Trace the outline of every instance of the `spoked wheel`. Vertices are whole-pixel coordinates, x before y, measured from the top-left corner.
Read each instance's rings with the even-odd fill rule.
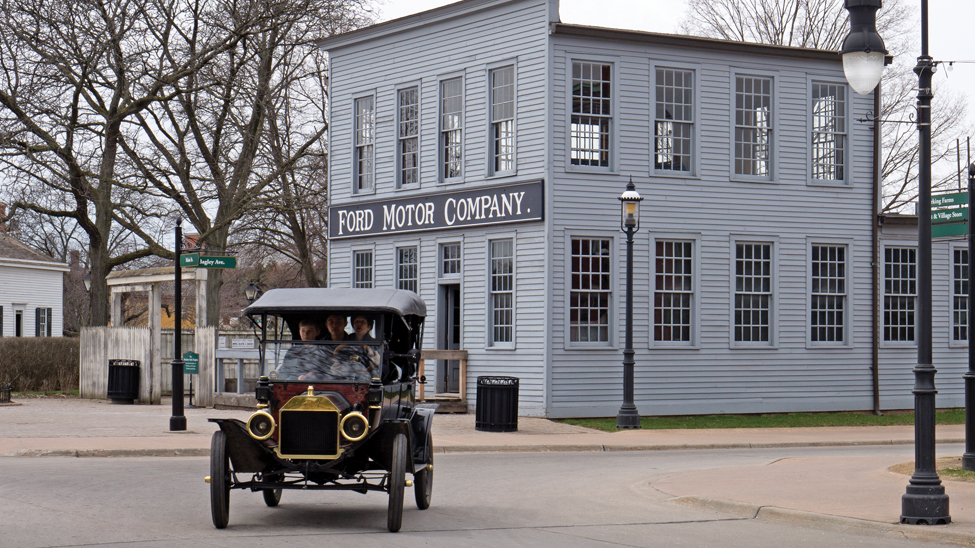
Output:
[[[428,457],[429,464],[424,466],[422,470],[414,474],[414,492],[417,507],[421,510],[429,508],[432,496],[433,472],[433,452],[432,435],[428,432],[426,439],[426,453]]]
[[[223,529],[228,525],[229,519],[230,470],[229,459],[226,450],[226,435],[222,430],[218,430],[213,435],[211,443],[210,462],[210,490],[212,521],[216,528]]]
[[[276,507],[279,503],[281,499],[283,489],[266,489],[262,491],[265,504],[269,507]]]
[[[407,443],[406,436],[401,433],[396,435],[393,443],[391,464],[388,483],[389,501],[387,521],[387,527],[390,532],[396,532],[400,530],[402,522],[405,482],[407,451]]]

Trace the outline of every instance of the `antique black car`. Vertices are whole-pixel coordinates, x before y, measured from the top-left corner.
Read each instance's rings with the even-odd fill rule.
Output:
[[[267,506],[277,506],[284,490],[348,490],[361,493],[380,491],[388,493],[387,528],[393,533],[401,528],[405,487],[413,486],[417,507],[425,510],[431,503],[433,475],[431,424],[436,405],[415,403],[417,374],[426,306],[414,292],[389,289],[308,289],[271,289],[244,311],[259,333],[261,372],[255,391],[259,409],[245,422],[234,419],[209,419],[220,426],[212,438],[209,478],[213,524],[219,529],[228,526],[230,493],[233,488],[261,492]]]

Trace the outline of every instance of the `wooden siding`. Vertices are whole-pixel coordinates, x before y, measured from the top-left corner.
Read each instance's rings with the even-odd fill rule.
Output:
[[[851,186],[809,185],[809,79],[844,83],[841,63],[760,56],[748,57],[715,50],[678,49],[645,43],[556,37],[552,38],[552,188],[554,193],[552,253],[552,393],[548,416],[613,416],[622,402],[623,287],[618,285],[612,298],[611,344],[603,349],[576,349],[566,342],[567,243],[572,236],[613,237],[614,277],[622,282],[625,274],[625,235],[619,231],[619,196],[631,175],[644,199],[634,250],[634,345],[636,352],[635,402],[644,415],[845,410],[872,409],[870,266],[872,190],[872,135],[869,125],[852,121],[871,107],[871,99],[854,96],[849,116],[853,158]],[[652,315],[651,236],[666,234],[697,238],[699,271],[696,313],[700,315],[697,345],[690,349],[650,345]],[[567,82],[572,58],[614,63],[614,171],[603,171],[567,166]],[[651,72],[653,65],[694,68],[697,87],[695,119],[699,138],[694,177],[653,176]],[[774,242],[776,289],[773,322],[777,344],[769,348],[732,347],[732,238]],[[734,181],[731,171],[733,74],[737,73],[768,75],[775,80],[773,182]],[[848,243],[851,288],[849,294],[852,348],[808,348],[808,257],[810,241]]]
[[[14,336],[15,318],[14,312],[15,306],[23,306],[23,335],[29,337],[35,336],[35,311],[38,307],[52,309],[51,336],[60,337],[63,332],[63,271],[60,267],[48,268],[33,268],[28,264],[13,266],[0,264],[0,307],[3,307],[2,322],[2,333],[4,337]]]

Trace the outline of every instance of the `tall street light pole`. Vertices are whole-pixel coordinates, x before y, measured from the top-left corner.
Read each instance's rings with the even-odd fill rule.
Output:
[[[183,389],[184,364],[181,351],[181,307],[182,303],[181,284],[181,264],[182,240],[181,217],[176,220],[175,237],[175,271],[174,336],[174,358],[171,363],[172,373],[172,415],[170,419],[170,431],[186,431],[186,418],[184,414]]]
[[[965,440],[966,448],[962,458],[962,469],[975,472],[975,341],[972,336],[972,301],[969,297],[967,310],[968,316],[968,339],[969,343],[968,370],[963,376],[965,391]],[[975,220],[972,216],[975,200],[975,164],[971,164],[968,169],[969,176],[968,183],[968,209],[969,213],[968,228],[968,287],[966,294],[970,295],[975,283],[975,254]]]
[[[918,352],[913,393],[915,398],[915,469],[902,500],[901,523],[934,525],[950,523],[949,500],[936,470],[935,455],[935,372],[932,357],[932,283],[931,242],[931,123],[932,77],[937,64],[928,54],[928,0],[921,0],[921,53],[914,71],[918,74],[917,119],[919,138],[918,254],[917,277],[918,312],[916,325]],[[882,74],[886,52],[882,39],[876,31],[876,11],[882,7],[882,0],[844,0],[850,15],[851,30],[842,47],[844,71],[852,87],[860,94],[874,92]]]
[[[624,429],[640,429],[640,417],[634,402],[634,354],[632,337],[633,331],[633,234],[639,230],[639,204],[643,199],[637,192],[631,177],[625,191],[619,198],[621,202],[621,229],[626,232],[627,236],[626,246],[627,250],[626,273],[626,308],[625,347],[623,353],[623,401],[617,417],[617,428]]]

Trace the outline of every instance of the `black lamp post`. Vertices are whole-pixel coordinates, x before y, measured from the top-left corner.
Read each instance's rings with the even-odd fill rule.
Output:
[[[182,297],[181,290],[181,265],[182,239],[181,218],[177,218],[175,232],[175,268],[174,323],[174,358],[171,363],[172,373],[172,415],[170,419],[170,431],[186,431],[186,418],[184,414],[183,389],[184,364],[181,351],[181,325],[182,321],[181,314]]]
[[[633,328],[633,234],[639,230],[639,204],[643,199],[636,190],[631,177],[625,191],[619,198],[621,205],[621,229],[627,233],[626,295],[626,312],[625,345],[623,353],[623,402],[617,417],[617,428],[634,429],[640,429],[640,418],[634,402],[634,354],[632,338]]]
[[[244,290],[245,296],[248,301],[252,303],[257,297],[260,291],[260,289],[254,282],[250,282],[248,286]]]
[[[962,458],[962,469],[975,472],[975,343],[972,336],[972,299],[969,298],[967,307],[968,319],[969,363],[968,371],[963,375],[965,391],[965,438],[966,448]],[[975,220],[971,216],[973,209],[975,186],[975,164],[971,164],[968,169],[969,174],[968,187],[969,208],[968,235],[968,288],[967,292],[970,296],[973,287],[975,287],[975,269],[973,265],[975,246]]]
[[[901,524],[950,524],[949,501],[936,470],[935,455],[935,372],[932,357],[931,212],[931,100],[933,96],[931,84],[936,63],[928,54],[928,17],[927,0],[921,0],[921,53],[914,71],[918,74],[917,124],[919,133],[918,216],[918,248],[917,287],[918,303],[917,328],[918,362],[914,369],[915,383],[912,393],[915,397],[915,469],[902,500]],[[853,89],[862,95],[876,89],[883,71],[885,49],[875,25],[876,12],[882,5],[882,0],[844,0],[850,15],[851,31],[844,42],[842,50],[845,74]]]

